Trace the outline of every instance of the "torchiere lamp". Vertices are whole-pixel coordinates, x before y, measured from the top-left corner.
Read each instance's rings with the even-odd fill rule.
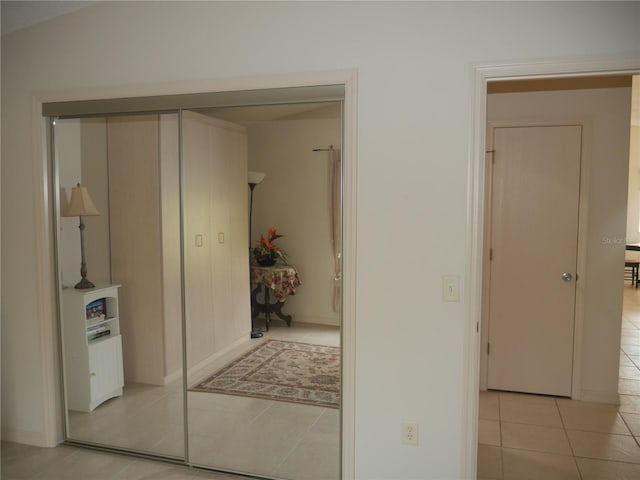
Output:
[[[85,289],[94,288],[95,285],[87,279],[87,271],[85,259],[84,244],[84,232],[85,226],[83,220],[83,216],[95,216],[100,215],[98,211],[90,197],[87,189],[78,183],[72,190],[70,202],[62,215],[64,217],[79,217],[79,224],[81,244],[81,267],[80,271],[82,279],[75,286],[76,289]]]
[[[266,174],[262,172],[248,172],[248,183],[250,190],[250,199],[249,222],[249,255],[251,258],[251,249],[252,227],[252,217],[253,197],[253,193],[255,186],[263,181],[266,176]],[[263,332],[258,330],[254,329],[253,322],[253,309],[252,307],[251,318],[251,338],[259,338],[263,336]],[[250,286],[250,292],[251,290],[251,284]]]

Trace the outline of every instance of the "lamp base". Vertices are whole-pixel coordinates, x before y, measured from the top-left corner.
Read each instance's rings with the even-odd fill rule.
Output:
[[[96,286],[91,282],[87,279],[88,278],[83,277],[80,282],[75,285],[74,288],[77,289],[88,289],[93,288]]]
[[[260,338],[264,336],[263,332],[257,330],[253,330],[250,335],[250,338],[254,339],[256,338]]]

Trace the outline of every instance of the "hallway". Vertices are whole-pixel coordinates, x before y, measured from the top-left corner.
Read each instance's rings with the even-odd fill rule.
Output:
[[[562,398],[491,391],[480,392],[478,464],[478,479],[495,479],[514,480],[529,479],[562,480],[566,479],[585,480],[630,480],[640,478],[640,291],[625,283],[620,359],[619,384],[620,406],[583,402]]]

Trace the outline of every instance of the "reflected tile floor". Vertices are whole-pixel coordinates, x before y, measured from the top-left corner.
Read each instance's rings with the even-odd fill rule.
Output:
[[[337,480],[339,476],[339,458],[340,428],[339,411],[335,409],[254,398],[233,396],[199,392],[188,392],[189,405],[190,457],[192,464],[209,466],[266,476],[296,480]],[[287,340],[333,346],[340,346],[339,330],[335,327],[299,324],[289,328],[274,323],[262,339],[252,341],[189,378],[189,385],[195,384],[226,364],[233,358],[267,339]]]
[[[191,464],[225,470],[297,480],[337,480],[339,476],[339,410],[268,400],[197,392],[188,392]],[[71,438],[178,457],[184,453],[182,416],[183,410],[182,379],[163,387],[127,383],[124,395],[106,402],[91,413],[71,412],[69,419]],[[69,446],[60,446],[54,449],[32,447],[10,443],[2,443],[1,480],[114,479],[123,480],[152,479],[227,479],[244,477],[206,471]],[[192,385],[227,363],[232,359],[268,339],[277,339],[340,346],[339,328],[318,325],[294,324],[290,329],[274,322],[263,338],[251,340],[189,377],[188,385]]]
[[[480,392],[478,451],[478,479],[522,480],[527,479],[562,480],[566,479],[587,480],[640,480],[640,290],[625,284],[623,312],[619,380],[620,405],[599,404],[552,397],[491,391]]]
[[[2,441],[2,447],[1,480],[74,480],[78,479],[89,480],[200,480],[204,479],[221,480],[243,479],[247,477],[214,472],[202,471],[155,461],[67,446],[59,446],[55,448],[41,448]]]

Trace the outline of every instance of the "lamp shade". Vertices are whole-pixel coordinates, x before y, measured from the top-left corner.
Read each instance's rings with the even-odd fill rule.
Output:
[[[62,216],[64,217],[87,216],[94,216],[99,215],[99,213],[88,193],[87,189],[79,184],[72,189],[71,198],[69,203]]]
[[[260,172],[250,172],[252,171],[248,172],[248,183],[256,185],[262,182],[266,176],[266,173]]]

